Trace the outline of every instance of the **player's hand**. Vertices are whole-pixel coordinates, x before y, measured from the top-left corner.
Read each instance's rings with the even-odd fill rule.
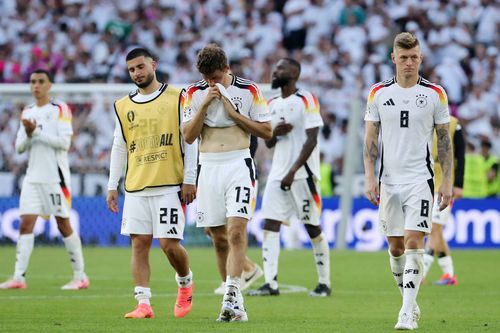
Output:
[[[439,210],[441,211],[443,210],[450,204],[452,196],[452,187],[450,183],[449,185],[449,181],[444,180],[439,189],[438,194],[438,200]]]
[[[456,199],[461,199],[463,196],[463,189],[459,187],[453,187],[453,198]]]
[[[207,94],[202,104],[207,106],[215,99],[220,99],[222,96],[217,86],[212,86],[211,88],[210,86]]]
[[[116,190],[109,190],[107,196],[107,200],[106,198],[108,208],[111,212],[116,213],[120,212],[119,211],[118,204],[118,191]]]
[[[183,203],[183,204],[187,205],[191,203],[196,197],[196,187],[195,185],[187,184],[182,184],[181,189],[181,199]]]
[[[26,133],[28,137],[31,137],[33,133],[36,128],[36,120],[25,119],[21,119],[22,123],[25,129]]]
[[[239,114],[238,110],[234,109],[233,105],[231,103],[226,97],[222,96],[221,99],[221,100],[223,103],[224,107],[227,112],[229,117],[233,119]]]
[[[375,178],[374,177],[366,178],[365,176],[365,194],[368,200],[376,206],[379,206],[379,185]]]
[[[285,135],[290,132],[293,128],[293,125],[289,123],[281,122],[277,124],[273,131],[273,136],[281,136]]]
[[[295,172],[291,171],[289,171],[286,176],[282,179],[280,188],[284,191],[289,191],[294,180]]]

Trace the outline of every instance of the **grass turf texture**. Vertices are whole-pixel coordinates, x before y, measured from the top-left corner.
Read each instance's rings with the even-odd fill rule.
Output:
[[[174,319],[173,313],[176,291],[174,273],[160,249],[156,248],[151,252],[153,307],[157,318],[150,320],[124,320],[123,315],[134,308],[133,287],[130,271],[130,248],[85,248],[86,270],[92,280],[89,290],[63,291],[58,289],[72,277],[67,254],[63,247],[36,247],[31,258],[27,279],[28,290],[0,290],[0,332],[227,332],[231,331],[258,332],[392,332],[402,300],[390,273],[387,252],[361,253],[349,251],[331,251],[333,294],[327,298],[311,298],[306,292],[283,294],[278,297],[246,297],[245,302],[249,315],[249,323],[215,323],[220,308],[221,296],[214,295],[212,290],[220,284],[215,265],[213,248],[188,248],[194,274],[195,290],[192,313],[182,319]],[[419,332],[500,332],[499,298],[500,251],[485,251],[456,251],[452,253],[460,285],[449,287],[435,286],[428,282],[422,286],[419,298],[422,315]],[[316,285],[317,279],[311,250],[281,251],[279,276],[281,283],[306,287],[310,290]],[[15,257],[15,247],[0,247],[0,278],[3,280],[12,274]],[[427,280],[434,281],[441,275],[436,261]],[[250,257],[260,263],[260,249],[249,250]],[[264,282],[261,278],[253,287],[257,287]]]

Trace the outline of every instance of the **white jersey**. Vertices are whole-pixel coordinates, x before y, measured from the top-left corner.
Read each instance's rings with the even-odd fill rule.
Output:
[[[265,98],[256,84],[251,81],[234,76],[232,76],[232,81],[230,86],[225,89],[231,97],[232,102],[236,105],[238,112],[250,119],[259,122],[266,122],[271,120],[271,116],[268,110]],[[189,86],[183,94],[183,122],[187,122],[191,120],[200,109],[203,101],[207,95],[209,86],[206,81],[202,80]],[[228,115],[221,100],[214,99],[209,106],[207,110],[207,115],[204,120],[204,124],[210,127],[227,127],[237,125]]]
[[[72,118],[71,111],[64,102],[53,99],[51,99],[49,103],[40,107],[33,104],[26,107],[22,112],[21,118],[35,120],[37,126],[30,139],[27,135],[24,126],[21,124],[16,137],[16,151],[21,154],[27,150],[29,151],[29,161],[26,176],[26,181],[34,183],[60,183],[69,188],[70,184],[70,172],[68,160],[68,152],[70,145],[73,132],[71,122]]]
[[[447,96],[443,88],[419,77],[417,84],[410,88],[403,88],[397,83],[395,78],[375,84],[371,89],[368,97],[365,121],[380,122],[380,126],[382,142],[381,159],[380,182],[388,184],[412,184],[421,183],[433,177],[432,139],[435,125],[449,123],[450,119]]]
[[[277,142],[275,146],[271,169],[268,178],[270,180],[281,180],[284,178],[298,158],[305,142],[307,138],[306,130],[311,128],[322,127],[323,123],[320,113],[320,107],[317,99],[314,95],[307,91],[301,89],[284,99],[280,96],[274,98],[269,101],[269,107],[272,117],[272,127],[275,128],[278,123],[285,122],[293,125],[293,129],[287,135],[277,137]],[[312,174],[316,179],[320,179],[320,168],[319,147],[317,144],[305,165],[298,170],[295,175],[295,179],[306,178]]]

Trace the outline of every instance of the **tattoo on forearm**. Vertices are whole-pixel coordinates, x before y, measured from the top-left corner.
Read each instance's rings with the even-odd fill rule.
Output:
[[[375,129],[374,134],[372,137],[368,138],[365,141],[364,150],[364,154],[366,158],[370,161],[375,162],[379,155],[378,142],[378,136],[380,128],[380,123],[373,123],[374,129]]]
[[[438,159],[440,163],[443,172],[443,176],[451,181],[452,165],[452,160],[453,156],[452,152],[451,141],[448,128],[438,128],[436,129],[437,137]]]

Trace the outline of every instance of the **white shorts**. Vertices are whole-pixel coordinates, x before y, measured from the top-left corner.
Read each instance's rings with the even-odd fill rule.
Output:
[[[439,209],[439,205],[437,201],[438,199],[437,195],[436,194],[434,201],[433,209],[432,214],[432,222],[437,224],[444,225],[446,224],[450,215],[452,205],[452,201],[444,210],[440,211]]]
[[[431,178],[429,181],[417,184],[404,184],[390,185],[382,183],[380,187],[380,198],[379,215],[380,221],[379,225],[381,232],[387,236],[404,236],[404,231],[409,230],[419,231],[429,234],[432,226],[431,216],[433,204],[433,198],[434,188],[433,181]]]
[[[185,224],[185,218],[178,192],[155,196],[137,196],[125,194],[125,198],[121,229],[121,234],[127,236],[132,234],[147,235],[153,235],[153,238],[166,238],[183,239],[183,235]]]
[[[281,180],[272,180],[267,183],[264,193],[262,207],[262,218],[280,221],[288,225],[292,216],[296,216],[302,223],[316,226],[320,224],[321,208],[321,199],[318,188],[317,182],[315,182],[311,176],[307,178],[294,180],[289,191],[285,191],[281,189]]]
[[[47,218],[51,215],[57,216],[58,217],[69,218],[71,209],[71,198],[70,191],[66,186],[56,183],[32,183],[25,180],[24,179],[21,191],[20,200],[20,215],[38,215]]]
[[[255,166],[248,149],[224,153],[201,153],[198,169],[197,206],[197,217],[196,219],[198,227],[213,227],[225,225],[227,217],[242,217],[248,220],[252,218],[255,205]]]

